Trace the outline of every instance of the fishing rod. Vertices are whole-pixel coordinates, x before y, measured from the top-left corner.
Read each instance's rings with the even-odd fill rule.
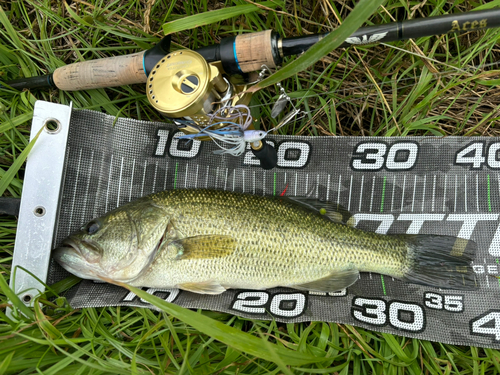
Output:
[[[276,150],[262,140],[268,132],[251,132],[251,112],[242,108],[249,104],[251,97],[248,88],[280,65],[284,57],[300,54],[330,33],[284,38],[272,30],[223,38],[219,44],[202,47],[194,50],[181,50],[170,52],[170,35],[166,36],[151,49],[133,54],[74,63],[57,69],[48,75],[14,80],[4,83],[13,89],[54,88],[70,91],[104,88],[130,84],[146,83],[148,100],[155,109],[174,121],[178,128],[185,133],[187,139],[213,140],[221,147],[219,153],[240,154],[248,142],[266,170],[276,166]],[[459,33],[500,27],[500,9],[486,10],[389,23],[360,28],[342,43],[339,47],[387,42],[451,33]],[[280,86],[281,94],[273,110],[273,118],[277,116],[291,100]],[[292,111],[272,130],[276,130],[301,113],[294,107]]]

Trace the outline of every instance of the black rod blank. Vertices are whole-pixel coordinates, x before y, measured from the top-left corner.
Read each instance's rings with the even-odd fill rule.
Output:
[[[413,38],[417,38],[450,33],[460,33],[484,29],[500,27],[500,9],[488,9],[490,10],[477,11],[425,18],[416,19],[405,21],[365,27],[359,29],[347,39],[340,47],[348,47],[353,45],[357,45],[386,42],[393,42]],[[289,56],[302,53],[329,33],[324,33],[300,37],[288,38],[283,39],[281,43],[281,52],[282,56]]]

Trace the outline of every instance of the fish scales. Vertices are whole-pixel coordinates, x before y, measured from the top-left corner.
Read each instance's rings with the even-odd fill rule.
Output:
[[[134,286],[164,288],[179,288],[198,293],[219,294],[230,288],[261,289],[283,286],[304,290],[335,291],[349,286],[359,278],[359,272],[375,272],[412,282],[439,287],[468,290],[478,288],[470,263],[476,251],[474,242],[448,236],[428,235],[400,235],[392,236],[366,232],[338,222],[330,203],[315,200],[275,197],[264,197],[225,191],[198,189],[186,189],[160,192],[131,202],[89,222],[63,242],[63,246],[54,250],[54,258],[67,270],[83,278],[113,282],[125,282]]]
[[[173,253],[163,252],[143,277],[134,282],[139,284],[164,279],[165,268],[175,280],[195,280],[200,282],[216,276],[222,285],[235,285],[242,288],[259,286],[266,288],[278,285],[286,286],[309,282],[325,277],[335,271],[354,269],[364,271],[383,272],[401,276],[408,248],[402,241],[373,233],[362,231],[326,220],[315,212],[307,211],[277,198],[265,198],[222,191],[200,190],[177,190],[158,193],[151,197],[157,205],[172,208],[171,213],[176,229],[186,237],[214,234],[231,236],[238,242],[235,251],[225,258],[194,259],[183,262],[175,262]]]

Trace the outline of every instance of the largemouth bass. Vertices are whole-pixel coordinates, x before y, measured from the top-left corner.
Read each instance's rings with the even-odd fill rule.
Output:
[[[312,291],[331,292],[340,290],[356,282],[360,272],[376,272],[409,282],[450,289],[476,289],[477,285],[470,263],[474,256],[476,247],[474,242],[449,236],[429,235],[384,235],[363,231],[341,223],[341,216],[332,204],[311,199],[263,197],[216,190],[174,190],[165,191],[144,197],[124,205],[84,225],[81,230],[68,237],[53,254],[56,260],[71,273],[86,279],[126,283],[138,287],[177,288],[203,294],[219,294],[230,288],[253,289],[265,289],[279,286]]]

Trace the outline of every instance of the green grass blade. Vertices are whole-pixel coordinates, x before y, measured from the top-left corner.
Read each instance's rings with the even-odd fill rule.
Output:
[[[37,140],[44,128],[43,126],[38,132],[33,139],[14,162],[6,172],[3,176],[0,182],[0,195],[3,194],[22,166],[31,150],[35,144]]]
[[[262,10],[258,5],[273,9],[277,7],[280,7],[284,4],[280,1],[266,1],[259,3],[254,3],[257,5],[240,5],[219,9],[217,10],[186,17],[173,21],[167,23],[163,25],[163,30],[166,35],[177,32],[215,23],[224,20],[242,15],[250,14],[251,13]]]
[[[196,329],[222,342],[235,349],[266,360],[274,362],[282,361],[288,365],[297,366],[320,362],[326,359],[319,357],[283,348],[283,347],[270,343],[244,332],[190,310],[165,301],[140,289],[123,284],[122,286],[130,290],[138,296],[143,299]]]
[[[13,128],[23,124],[31,120],[33,116],[33,112],[27,112],[13,118],[7,118],[3,121],[4,123],[0,125],[0,133],[2,133]]]
[[[284,67],[248,90],[250,92],[254,92],[266,87],[274,84],[292,76],[308,68],[324,56],[339,46],[351,35],[377,10],[380,5],[384,3],[384,0],[360,0],[341,26],[335,30],[318,42],[302,55],[290,64]]]
[[[9,353],[0,364],[0,375],[6,374],[13,357],[15,353],[15,351],[13,351]]]
[[[3,277],[0,277],[0,289],[14,307],[30,320],[33,320],[35,315],[32,310],[25,305],[15,293],[8,285],[6,281]]]

